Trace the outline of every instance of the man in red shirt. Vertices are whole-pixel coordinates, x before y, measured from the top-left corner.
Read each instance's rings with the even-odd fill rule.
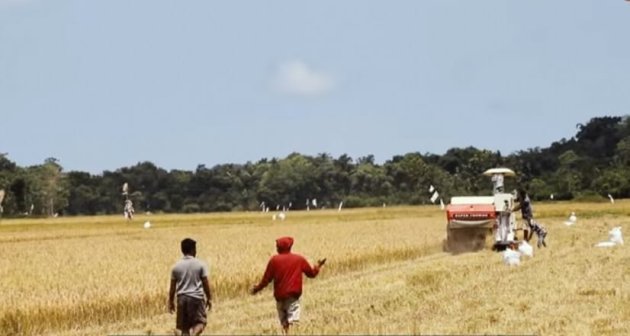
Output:
[[[291,253],[291,248],[294,241],[292,237],[283,237],[276,240],[276,246],[278,254],[270,258],[263,277],[259,284],[255,286],[251,289],[251,294],[254,295],[263,289],[273,280],[274,286],[274,295],[277,305],[278,316],[282,325],[284,333],[288,334],[289,328],[293,323],[299,321],[300,313],[300,308],[299,299],[302,293],[302,272],[308,277],[313,278],[317,276],[321,267],[325,264],[326,259],[322,259],[318,261],[316,266],[312,267],[304,257],[300,255]]]

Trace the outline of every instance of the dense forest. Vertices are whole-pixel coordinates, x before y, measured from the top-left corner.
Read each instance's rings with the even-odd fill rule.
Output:
[[[121,213],[124,205],[121,187],[126,182],[129,186],[129,196],[137,211],[166,212],[259,211],[263,203],[272,208],[305,209],[309,200],[317,199],[317,208],[336,207],[342,200],[345,207],[354,207],[429,203],[429,186],[434,185],[446,203],[452,195],[476,195],[491,194],[491,181],[480,173],[489,168],[505,166],[517,171],[517,177],[506,179],[506,188],[524,187],[535,200],[549,199],[552,194],[555,200],[584,199],[592,200],[603,199],[609,194],[616,198],[628,198],[630,194],[630,117],[595,117],[585,124],[577,124],[574,138],[558,140],[546,148],[531,148],[504,156],[499,152],[470,147],[449,149],[444,155],[413,153],[395,156],[382,164],[377,164],[371,155],[354,159],[345,154],[335,158],[327,154],[310,156],[294,153],[285,158],[262,159],[254,163],[217,165],[210,168],[200,164],[195,171],[177,170],[168,171],[146,162],[95,175],[79,171],[64,171],[57,158],[49,158],[39,165],[19,167],[6,156],[0,156],[0,189],[4,189],[3,216],[44,216],[59,213],[66,215],[85,215]]]

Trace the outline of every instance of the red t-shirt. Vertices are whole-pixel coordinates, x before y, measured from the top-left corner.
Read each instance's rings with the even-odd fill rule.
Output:
[[[319,266],[312,267],[305,258],[300,255],[288,252],[284,252],[271,257],[268,263],[262,280],[255,288],[258,292],[273,280],[274,286],[274,297],[278,300],[283,300],[292,297],[299,298],[302,292],[302,285],[303,281],[302,272],[309,278],[315,278],[319,272]]]

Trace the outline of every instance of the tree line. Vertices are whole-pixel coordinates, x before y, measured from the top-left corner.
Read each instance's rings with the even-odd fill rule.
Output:
[[[336,158],[326,153],[312,156],[293,153],[284,158],[263,159],[243,164],[220,164],[213,167],[198,165],[194,171],[162,169],[150,162],[141,162],[133,166],[96,174],[78,171],[65,171],[56,158],[50,158],[38,165],[21,167],[0,154],[0,189],[4,189],[6,195],[3,202],[4,216],[49,215],[60,213],[67,215],[88,215],[121,213],[124,199],[120,189],[125,182],[129,184],[129,196],[138,211],[181,213],[224,211],[259,211],[263,203],[273,209],[287,207],[298,210],[307,208],[307,200],[317,199],[317,207],[336,207],[341,202],[347,207],[358,207],[407,204],[412,205],[429,203],[429,186],[435,186],[446,204],[451,196],[491,194],[491,181],[480,173],[489,168],[501,166],[512,168],[517,174],[516,178],[506,180],[506,188],[525,188],[533,199],[539,200],[553,198],[557,200],[583,199],[602,200],[609,194],[617,199],[630,197],[630,120],[628,116],[593,117],[587,124],[577,124],[575,137],[558,141],[545,148],[530,148],[504,156],[499,152],[471,147],[449,149],[444,155],[417,152],[394,156],[382,164],[375,163],[374,156],[370,155],[354,159],[345,154]]]

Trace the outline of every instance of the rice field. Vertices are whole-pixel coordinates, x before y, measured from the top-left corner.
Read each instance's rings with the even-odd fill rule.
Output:
[[[271,213],[247,213],[137,216],[131,223],[118,216],[0,220],[0,334],[95,335],[139,335],[174,334],[175,317],[166,310],[170,268],[180,258],[179,243],[186,236],[197,240],[198,257],[209,264],[215,300],[205,334],[275,334],[281,331],[276,315],[271,286],[254,297],[246,291],[259,280],[269,257],[275,253],[274,240],[280,236],[289,235],[295,238],[294,252],[304,255],[312,262],[325,256],[329,260],[318,278],[305,280],[302,320],[296,331],[301,334],[464,334],[611,335],[630,334],[630,252],[627,245],[605,249],[593,247],[595,243],[606,240],[611,227],[621,226],[624,233],[630,232],[630,200],[615,203],[561,203],[534,204],[536,218],[549,229],[548,248],[536,249],[534,259],[524,259],[519,267],[503,266],[500,254],[489,251],[454,255],[442,252],[442,241],[445,235],[445,214],[435,206],[379,208],[336,211],[289,212],[285,221],[271,221]],[[569,227],[562,223],[572,210],[578,215],[577,225]],[[142,224],[148,220],[153,225],[145,230]]]

